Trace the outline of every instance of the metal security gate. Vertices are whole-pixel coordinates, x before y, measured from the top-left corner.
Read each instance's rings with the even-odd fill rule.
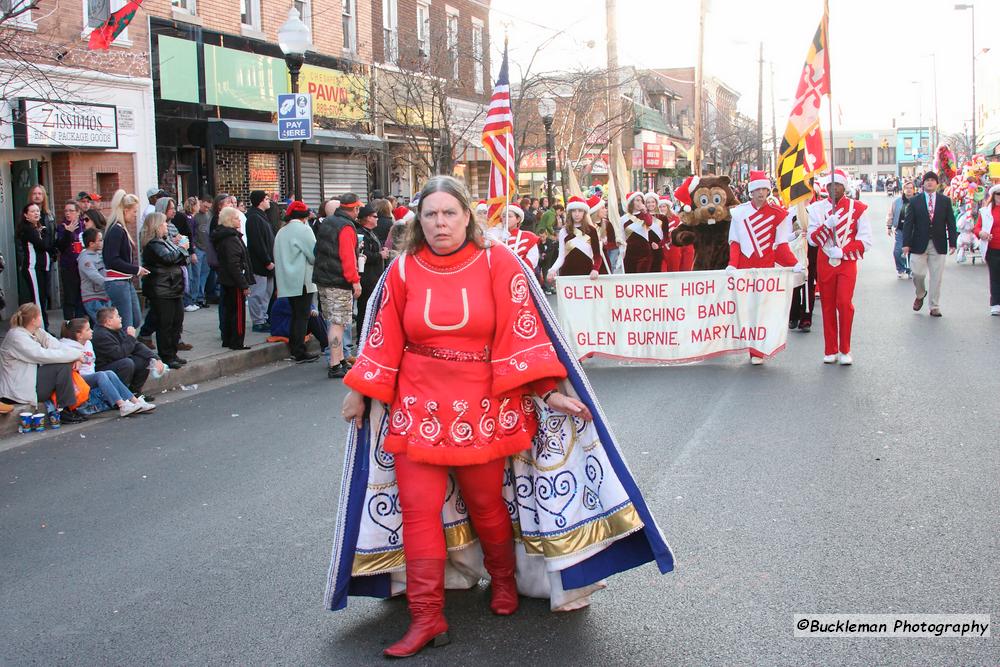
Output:
[[[323,154],[322,159],[323,189],[324,198],[338,197],[347,192],[352,192],[356,194],[365,202],[368,197],[368,171],[366,158],[335,154]]]
[[[321,186],[320,157],[319,153],[302,153],[302,195],[304,203],[311,209],[318,211],[323,199]]]

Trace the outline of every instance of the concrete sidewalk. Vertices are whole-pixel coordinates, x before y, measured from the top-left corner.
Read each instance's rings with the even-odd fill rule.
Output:
[[[182,368],[168,372],[159,379],[148,379],[142,390],[145,395],[155,395],[184,386],[188,386],[224,378],[244,371],[288,358],[289,349],[286,343],[267,343],[268,334],[247,331],[244,343],[252,348],[244,351],[234,351],[221,347],[217,306],[210,306],[191,313],[185,313],[182,341],[193,345],[193,350],[180,352],[179,356],[189,362]],[[17,414],[22,411],[18,405],[10,415],[0,416],[0,438],[17,432]],[[49,311],[50,333],[58,334],[63,321],[61,310]],[[319,353],[319,344],[310,337],[307,348],[314,353]],[[1,339],[9,327],[5,321],[0,334]],[[117,411],[109,411],[101,414],[117,416]]]

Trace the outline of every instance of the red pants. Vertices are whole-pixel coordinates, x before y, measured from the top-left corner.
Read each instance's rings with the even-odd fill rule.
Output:
[[[850,353],[852,327],[854,314],[853,297],[857,276],[857,263],[853,261],[843,261],[835,268],[824,261],[820,261],[818,267],[817,284],[822,296],[821,300],[825,346],[825,354]]]
[[[399,454],[394,457],[402,514],[404,552],[407,560],[420,559],[445,559],[447,555],[442,518],[442,509],[446,496],[449,467],[410,461],[406,455]],[[505,460],[501,458],[484,464],[453,467],[459,486],[475,530],[482,542],[499,545],[513,538],[512,524],[502,494]]]
[[[680,247],[676,246],[672,246],[663,252],[662,267],[663,272],[675,272],[692,271],[694,260],[694,245]]]

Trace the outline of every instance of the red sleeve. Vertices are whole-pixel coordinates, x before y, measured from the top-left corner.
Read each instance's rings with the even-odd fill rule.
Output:
[[[600,272],[602,264],[602,250],[599,236],[596,229],[591,229],[589,232],[591,249],[592,249],[594,259],[593,264],[593,271]]]
[[[855,254],[860,258],[864,256],[865,247],[862,241],[856,239],[845,245],[842,249],[845,255]]]
[[[353,285],[360,282],[360,277],[357,266],[357,232],[351,227],[344,227],[341,231],[338,239],[339,253],[344,275],[346,280]]]
[[[810,237],[813,245],[817,247],[822,247],[826,242],[826,241],[832,237],[832,232],[826,225],[822,224],[814,230]]]
[[[794,267],[798,262],[798,260],[791,249],[789,243],[781,243],[775,249],[775,260],[778,265],[788,267]]]
[[[533,299],[527,276],[511,251],[504,246],[496,246],[491,251],[491,269],[496,307],[496,328],[492,347],[493,391],[497,396],[521,387],[528,387],[530,391],[536,392],[537,388],[533,383],[541,380],[566,378],[567,372],[557,357]]]
[[[405,343],[405,333],[403,327],[403,315],[405,303],[405,288],[398,265],[404,258],[400,257],[391,267],[381,294],[377,314],[356,362],[343,380],[346,385],[364,395],[389,404],[395,398],[398,371]]]
[[[735,267],[739,267],[739,259],[742,253],[740,245],[737,241],[733,241],[729,243],[730,247],[729,265]]]
[[[557,390],[557,380],[554,378],[544,378],[539,380],[532,382],[527,385],[530,390],[536,395],[540,397],[544,396],[549,391]]]
[[[978,238],[982,231],[983,223],[982,213],[981,210],[977,217],[977,221],[972,231],[974,235]]]

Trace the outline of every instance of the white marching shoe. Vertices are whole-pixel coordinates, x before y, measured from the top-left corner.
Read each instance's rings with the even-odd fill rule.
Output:
[[[839,361],[840,365],[852,365],[853,361],[852,356],[848,353],[841,353],[839,356]]]
[[[838,358],[838,354],[832,354],[828,355],[824,355],[823,360],[823,364],[831,364],[836,363]]]
[[[751,357],[750,360],[751,365],[761,365],[764,363],[764,359],[760,357]]]

